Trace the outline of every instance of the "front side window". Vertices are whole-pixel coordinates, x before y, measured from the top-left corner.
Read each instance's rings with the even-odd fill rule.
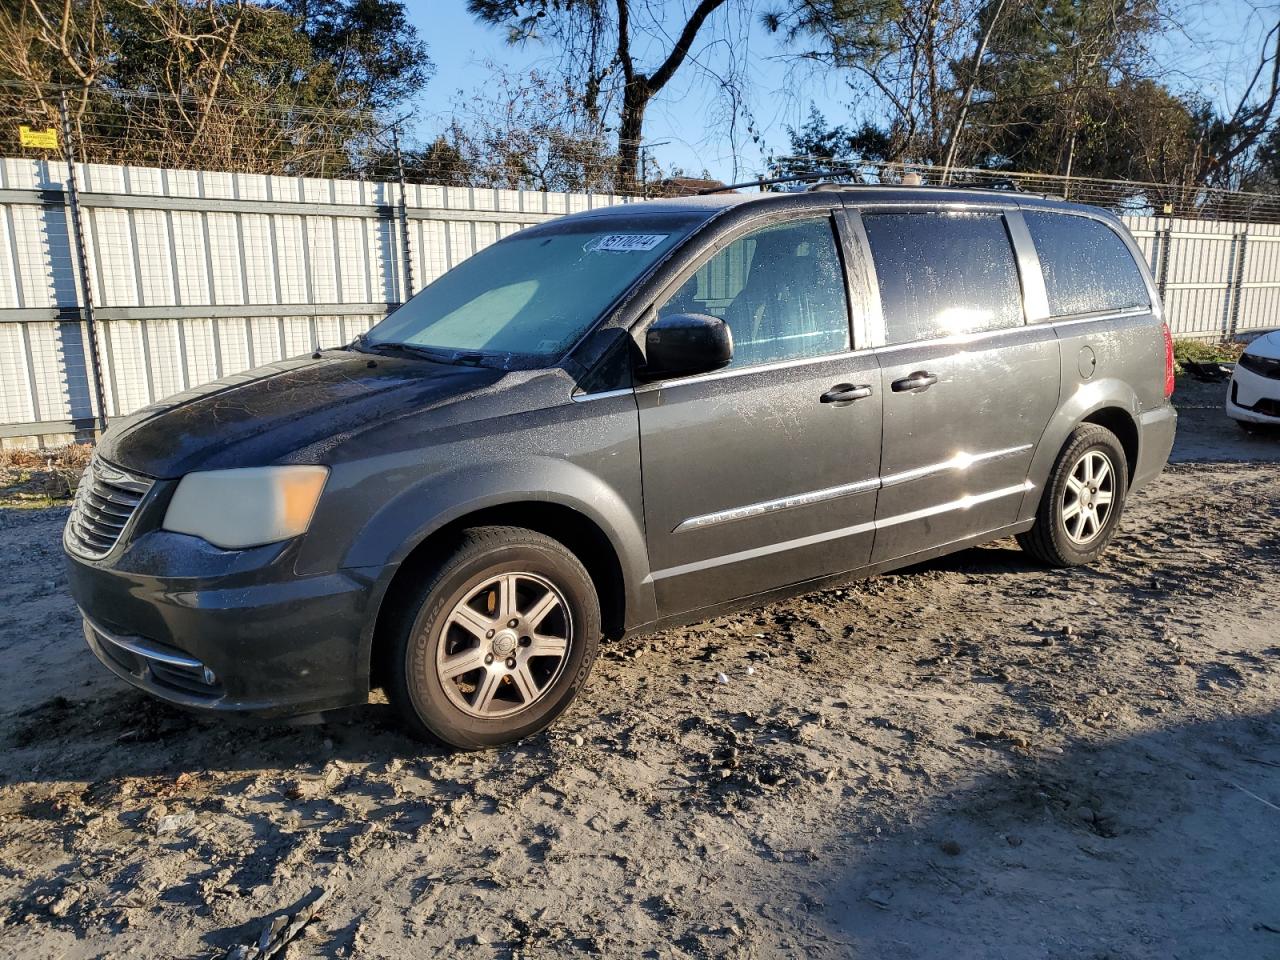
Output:
[[[1102,222],[1082,216],[1024,211],[1023,215],[1041,263],[1050,313],[1053,317],[1150,307],[1150,300],[1143,276],[1127,246],[1115,232]]]
[[[699,218],[618,218],[566,222],[524,231],[483,249],[440,277],[370,331],[365,342],[371,346],[403,344],[439,355],[442,360],[487,361],[499,366],[541,366],[557,359],[594,324],[610,304],[692,230]]]
[[[677,313],[701,313],[722,318],[733,332],[735,367],[838,353],[850,347],[848,302],[843,271],[830,218],[823,216],[771,226],[744,235],[710,258],[658,310],[660,317]]]
[[[1003,216],[997,213],[943,212],[863,214],[877,275],[888,345],[951,336],[1022,325],[1023,312],[1017,268]]]

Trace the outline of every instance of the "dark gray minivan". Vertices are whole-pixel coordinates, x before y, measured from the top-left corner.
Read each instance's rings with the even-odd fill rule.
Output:
[[[1115,218],[1096,209],[1001,191],[861,187],[636,203],[578,214],[528,228],[485,249],[437,280],[354,343],[235,375],[141,411],[107,431],[79,490],[64,536],[72,587],[92,650],[115,674],[161,698],[188,707],[269,716],[314,714],[364,701],[381,686],[411,731],[465,749],[503,744],[542,729],[567,707],[586,680],[600,642],[906,564],[1011,534],[1039,561],[1064,567],[1093,561],[1112,538],[1126,497],[1159,473],[1173,445],[1172,345],[1142,254]]]

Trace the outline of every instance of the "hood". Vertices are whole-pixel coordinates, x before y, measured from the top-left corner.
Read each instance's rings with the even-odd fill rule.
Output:
[[[1255,356],[1271,359],[1280,360],[1280,331],[1275,331],[1256,338],[1245,348],[1245,352]]]
[[[285,461],[307,448],[327,449],[361,429],[427,408],[493,384],[505,375],[501,370],[434,363],[423,359],[377,356],[345,351],[328,351],[321,355],[283,361],[227,377],[171,397],[112,423],[98,445],[101,457],[126,469],[156,478],[175,478],[191,471],[265,465]],[[320,462],[313,449],[303,459]]]

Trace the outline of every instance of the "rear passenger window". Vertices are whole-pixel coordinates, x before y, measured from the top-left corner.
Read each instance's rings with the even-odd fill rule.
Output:
[[[734,342],[733,367],[836,353],[849,349],[849,316],[844,276],[829,216],[795,221],[758,230],[737,239],[702,265],[657,311],[662,316],[677,313],[702,313],[722,318],[731,329]]]
[[[1151,306],[1144,279],[1127,246],[1115,232],[1102,222],[1082,216],[1024,211],[1024,218],[1033,239],[1043,272],[1050,313],[1054,317]]]
[[[1022,325],[1023,319],[1020,286],[1009,236],[1002,215],[993,213],[924,212],[899,214],[863,214],[863,220],[871,246],[883,308],[887,343],[894,344]]]

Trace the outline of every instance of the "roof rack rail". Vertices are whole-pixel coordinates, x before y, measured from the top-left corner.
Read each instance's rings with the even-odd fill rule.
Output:
[[[850,169],[819,171],[746,181],[699,190],[695,195],[708,195],[745,188],[770,186],[775,184],[817,181],[808,187],[808,191],[834,191],[875,186],[967,190],[988,190],[1024,193],[1020,183],[1012,177],[997,177],[986,183],[972,182],[952,182],[945,184],[924,184],[918,172],[911,171],[905,176],[918,178],[915,182],[906,181],[899,184],[871,184],[866,182],[858,171]],[[833,180],[841,177],[857,177],[855,182]]]
[[[807,192],[816,192],[837,191],[847,189],[867,186],[866,182],[860,179],[855,182],[822,182],[813,184],[807,188]]]
[[[834,171],[818,171],[802,174],[798,174],[752,180],[699,190],[695,195],[707,195],[751,187],[761,187],[784,183],[796,183],[814,180],[823,180],[838,177],[858,177],[861,182],[861,175],[852,170],[836,170]],[[861,184],[844,184],[844,186],[855,186]]]
[[[1020,193],[1024,192],[1019,182],[1010,177],[997,177],[986,183],[980,183],[971,181],[967,182],[949,184],[950,187],[957,189],[973,189],[1002,190]]]

